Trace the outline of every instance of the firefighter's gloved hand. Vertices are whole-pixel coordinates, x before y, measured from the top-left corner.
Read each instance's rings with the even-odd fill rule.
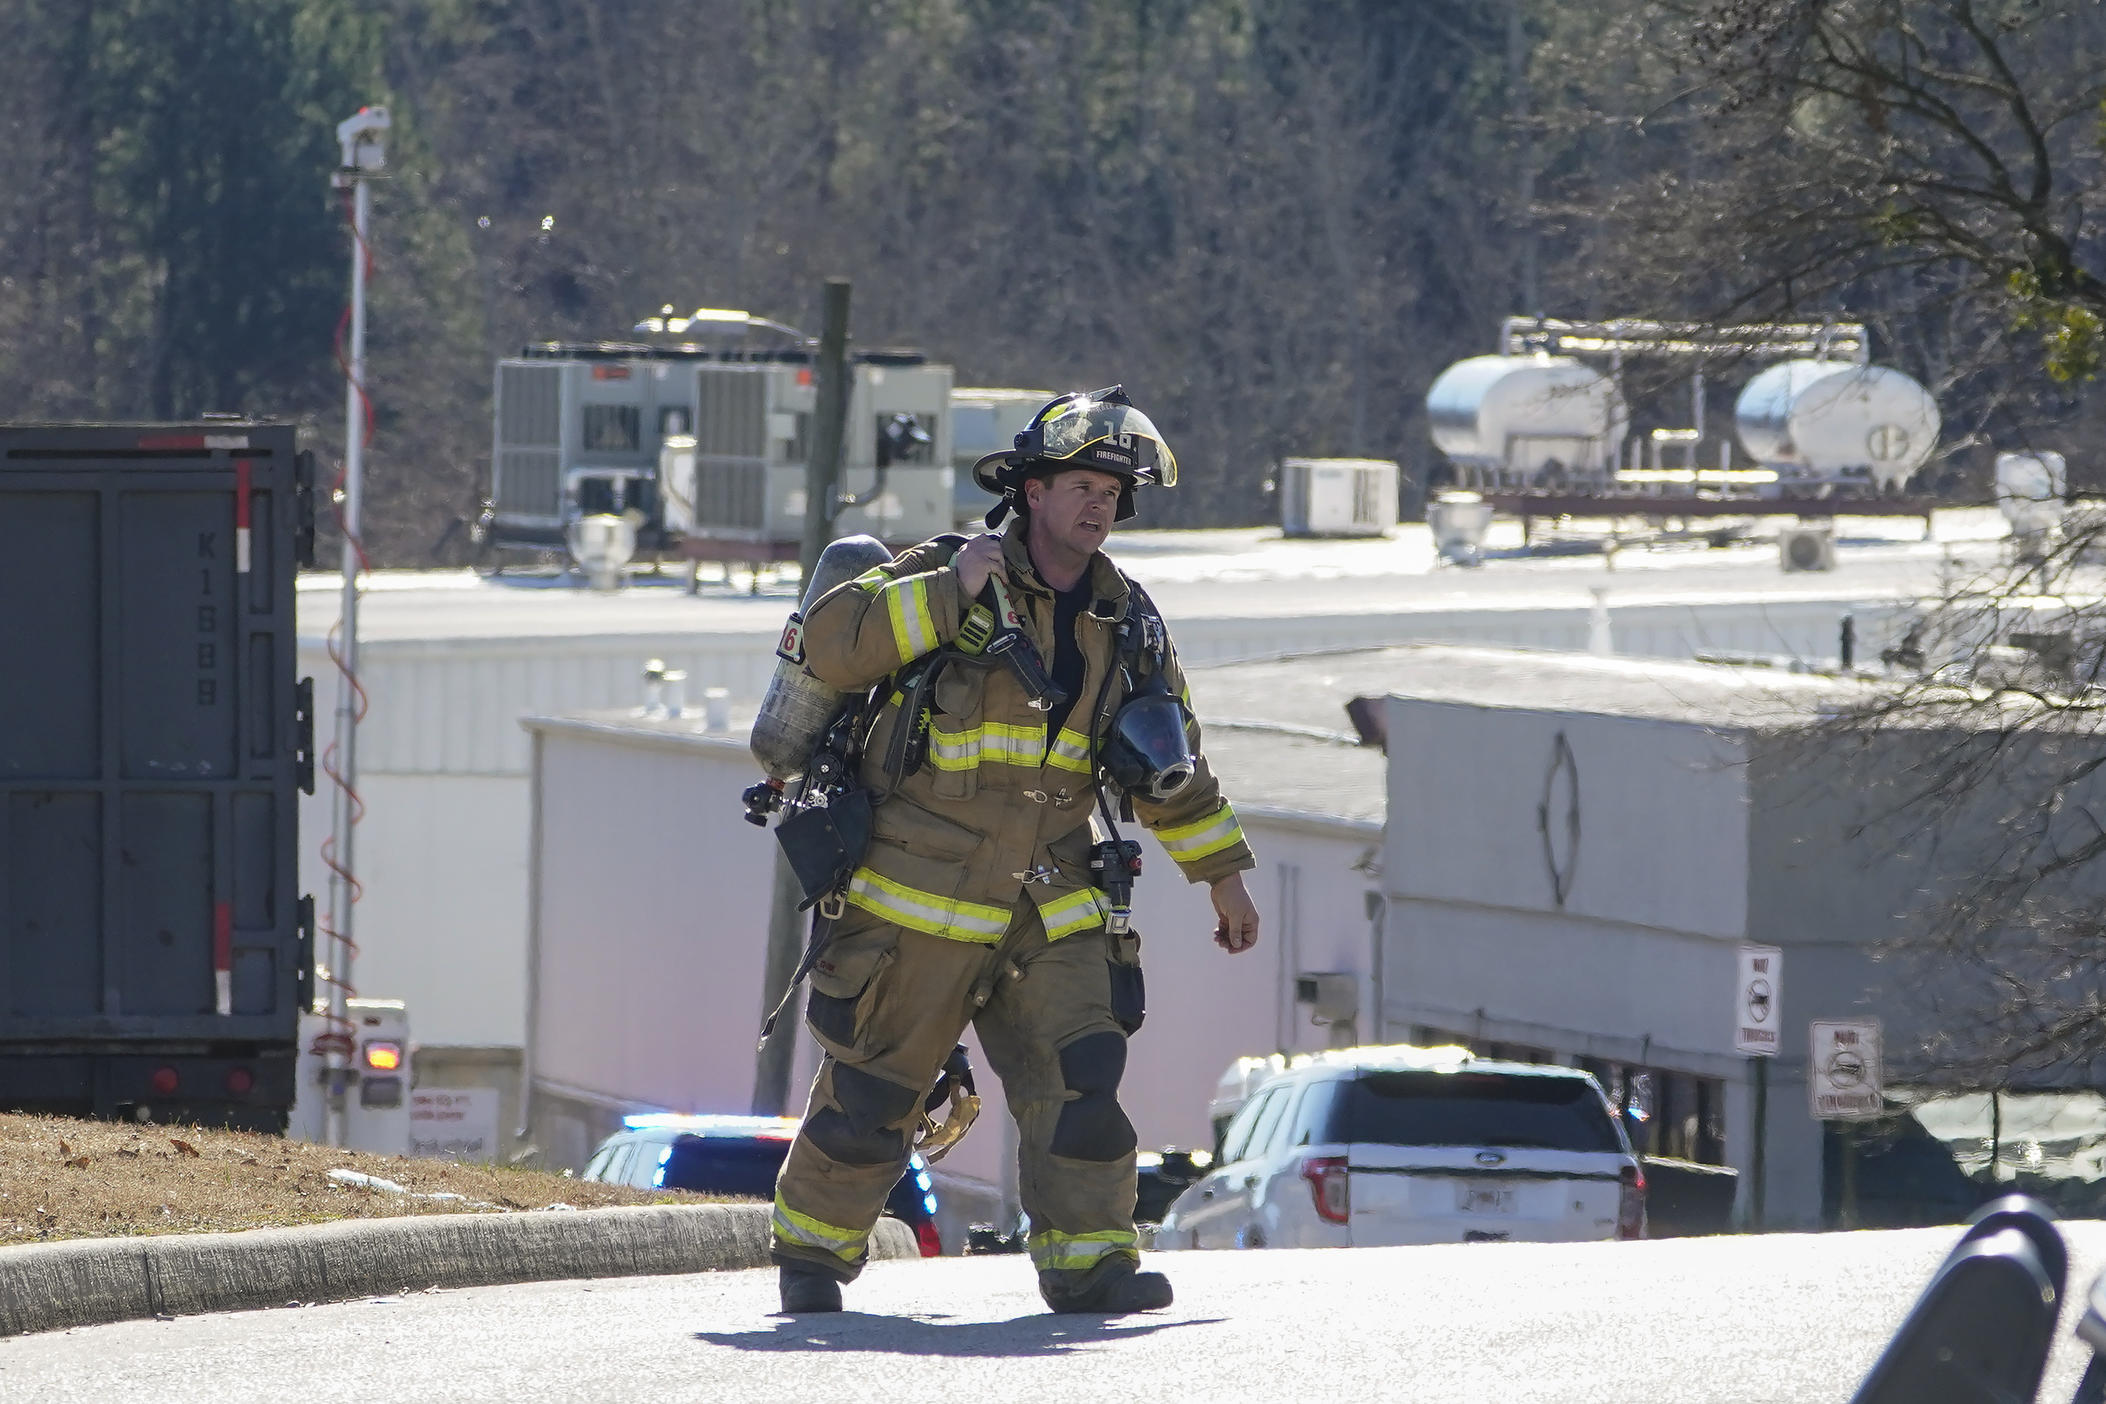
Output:
[[[999,533],[974,536],[953,558],[952,567],[958,574],[962,597],[969,601],[977,598],[992,572],[1000,566],[1002,559],[1003,538]]]
[[[1257,909],[1246,889],[1240,873],[1236,872],[1211,884],[1210,896],[1217,914],[1217,922],[1214,934],[1214,942],[1230,953],[1240,953],[1253,947],[1257,943],[1260,921]]]

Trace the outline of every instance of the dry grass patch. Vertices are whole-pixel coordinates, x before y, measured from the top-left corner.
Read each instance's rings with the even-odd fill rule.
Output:
[[[93,1121],[0,1113],[0,1244],[102,1236],[221,1231],[433,1213],[529,1211],[561,1204],[581,1209],[617,1205],[708,1202],[712,1197],[681,1192],[655,1192],[581,1181],[540,1171],[356,1152],[258,1134],[203,1128]],[[416,1194],[458,1194],[462,1199],[421,1198],[333,1181],[328,1172],[342,1168],[391,1181]]]

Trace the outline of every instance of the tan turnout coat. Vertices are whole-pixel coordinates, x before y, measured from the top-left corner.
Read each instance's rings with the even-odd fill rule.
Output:
[[[901,926],[957,940],[992,944],[1002,937],[1020,892],[1035,902],[1051,940],[1100,926],[1109,907],[1088,869],[1095,801],[1093,720],[1114,713],[1123,696],[1115,655],[1115,624],[1126,616],[1131,593],[1121,573],[1099,552],[1089,565],[1095,600],[1075,626],[1085,663],[1082,687],[1058,736],[1046,736],[1045,714],[1030,706],[1024,689],[1007,667],[950,661],[935,688],[926,761],[886,795],[882,761],[902,708],[897,690],[883,706],[866,747],[862,778],[877,799],[874,843],[847,888],[848,903]],[[956,540],[928,542],[830,592],[809,611],[804,637],[808,668],[823,681],[846,690],[859,691],[956,638],[971,606],[951,565]],[[1202,754],[1196,721],[1190,730],[1197,766],[1193,779],[1164,803],[1134,800],[1135,816],[1158,838],[1189,882],[1211,882],[1255,865],[1242,831]],[[1051,671],[1055,603],[1015,530],[1004,539],[1002,567],[1014,624],[1027,633]],[[1166,681],[1190,703],[1174,651],[1166,662]]]

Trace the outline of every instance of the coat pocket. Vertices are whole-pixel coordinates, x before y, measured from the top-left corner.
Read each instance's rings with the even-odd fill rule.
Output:
[[[881,994],[884,973],[895,960],[897,935],[889,926],[879,924],[869,929],[836,935],[822,952],[809,975],[810,990],[806,1007],[807,1024],[824,1049],[840,1061],[862,1062],[880,1050],[866,1046],[872,1012]]]
[[[980,730],[984,715],[984,675],[978,667],[952,666],[939,676],[933,691],[926,765],[931,774],[931,794],[945,800],[966,800],[977,794],[977,768],[982,758]]]
[[[913,856],[948,863],[961,862],[971,856],[983,841],[983,835],[979,831],[941,816],[903,796],[896,796],[876,810],[876,837],[881,844],[888,844]]]

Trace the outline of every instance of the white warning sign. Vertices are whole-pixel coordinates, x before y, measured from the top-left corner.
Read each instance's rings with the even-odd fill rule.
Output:
[[[1771,946],[1740,945],[1733,1014],[1734,1049],[1743,1055],[1776,1057],[1781,1047],[1781,975],[1783,951]]]
[[[1812,1022],[1808,1082],[1812,1115],[1817,1119],[1856,1120],[1875,1118],[1883,1113],[1880,1021],[1871,1019]]]

